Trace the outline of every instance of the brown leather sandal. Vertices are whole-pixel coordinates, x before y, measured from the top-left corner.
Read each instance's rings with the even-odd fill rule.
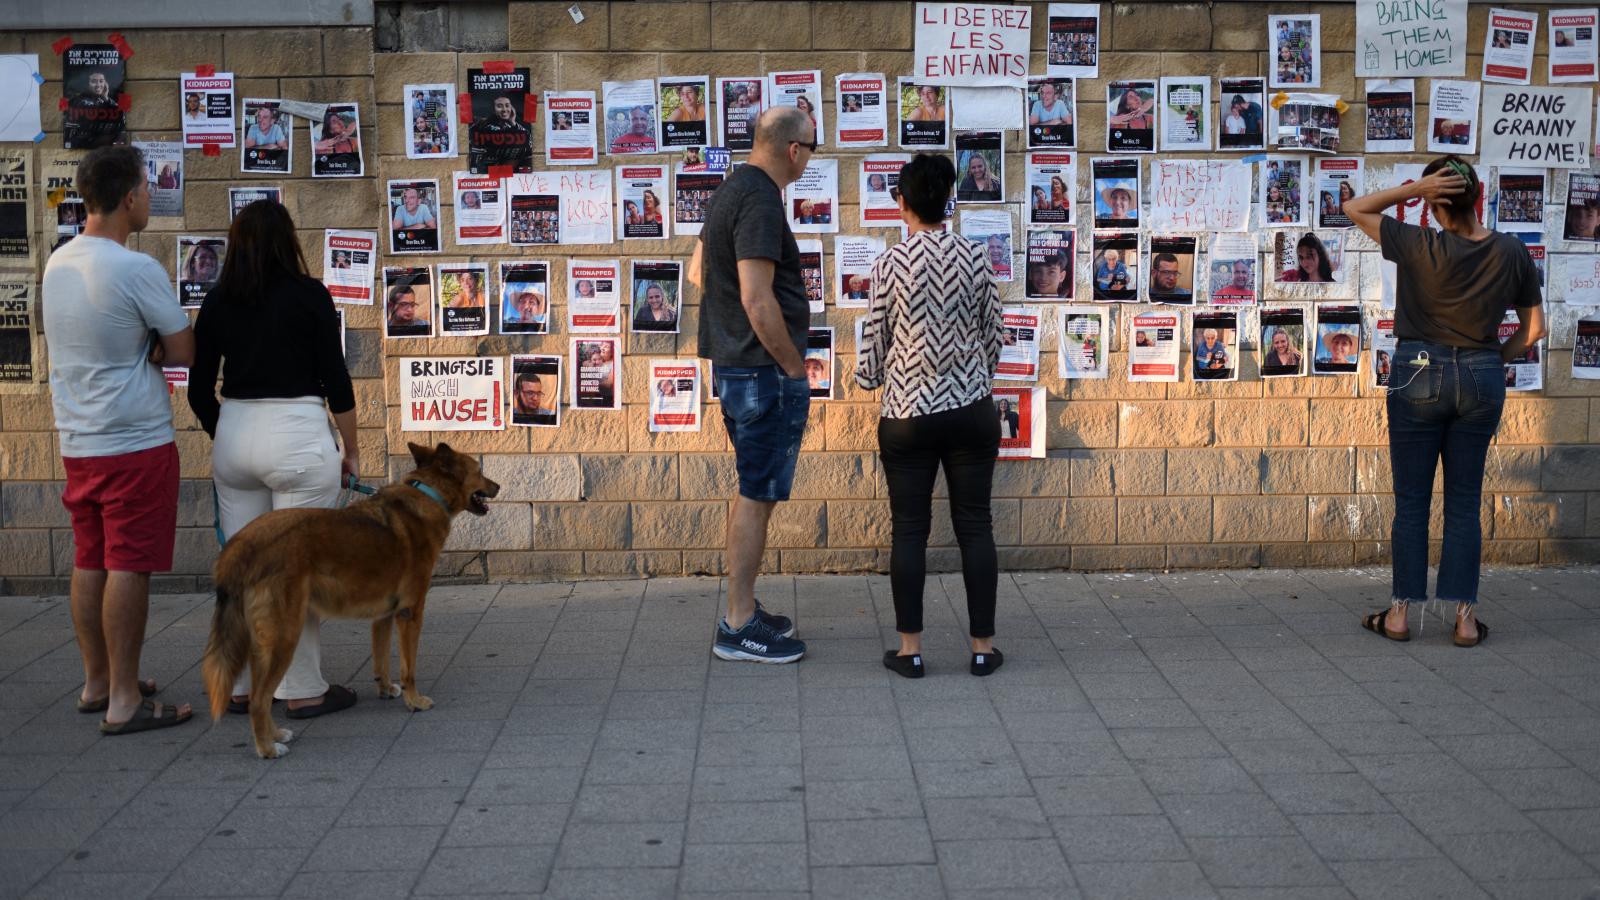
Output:
[[[1457,633],[1453,632],[1452,636],[1454,644],[1459,647],[1469,648],[1477,645],[1486,640],[1489,634],[1489,628],[1486,624],[1479,621],[1474,618],[1474,623],[1477,628],[1477,636],[1474,638],[1463,638]]]
[[[1368,615],[1361,620],[1362,627],[1395,642],[1408,642],[1412,639],[1409,630],[1402,632],[1389,631],[1386,626],[1387,610]]]

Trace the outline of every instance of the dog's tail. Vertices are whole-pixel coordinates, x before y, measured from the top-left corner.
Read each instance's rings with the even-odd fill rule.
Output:
[[[211,631],[202,662],[202,671],[213,721],[220,719],[230,698],[233,683],[248,661],[250,649],[250,633],[245,614],[245,598],[219,581]]]

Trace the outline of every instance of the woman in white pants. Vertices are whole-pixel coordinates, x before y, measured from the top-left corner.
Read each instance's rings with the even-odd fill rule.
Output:
[[[188,395],[191,408],[213,440],[212,468],[223,538],[230,539],[262,513],[289,508],[331,508],[337,503],[342,475],[359,473],[353,390],[343,359],[337,318],[328,290],[308,275],[289,213],[274,201],[257,201],[241,210],[230,227],[229,250],[217,286],[205,297],[196,326],[196,354]],[[311,718],[354,705],[357,695],[346,687],[328,684],[321,674],[319,618],[309,611],[289,669],[274,694],[288,705],[288,718]],[[248,666],[233,686],[229,711],[247,713],[250,678]],[[345,449],[341,455],[327,413],[332,413]],[[223,379],[220,408],[214,391],[219,368]]]

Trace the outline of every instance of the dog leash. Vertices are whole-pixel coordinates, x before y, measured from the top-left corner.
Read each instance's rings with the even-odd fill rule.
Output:
[[[345,508],[356,493],[370,496],[376,494],[377,488],[362,484],[355,475],[345,474],[342,479],[340,495],[335,508]],[[226,545],[227,538],[220,525],[220,500],[214,484],[213,489],[214,528],[219,547]]]

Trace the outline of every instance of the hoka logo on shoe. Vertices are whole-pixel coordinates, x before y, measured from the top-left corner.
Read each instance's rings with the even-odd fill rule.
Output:
[[[742,646],[755,651],[764,653],[768,651],[768,646],[754,641],[747,638],[741,640]]]

